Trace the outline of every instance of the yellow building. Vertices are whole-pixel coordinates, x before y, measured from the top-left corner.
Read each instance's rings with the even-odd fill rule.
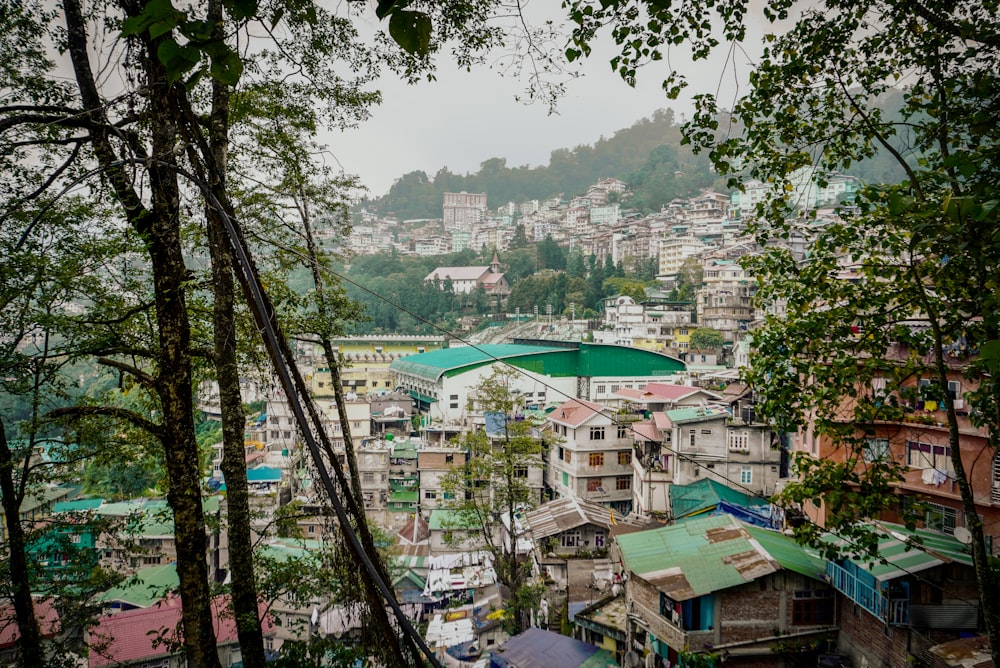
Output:
[[[341,379],[344,391],[360,395],[389,392],[395,387],[395,374],[388,369],[392,361],[408,355],[433,351],[447,347],[445,337],[400,335],[371,335],[332,340],[341,361]],[[310,385],[314,396],[321,397],[335,396],[329,368],[321,365],[310,378]]]

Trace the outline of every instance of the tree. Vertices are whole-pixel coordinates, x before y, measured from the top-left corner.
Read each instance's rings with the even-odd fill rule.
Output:
[[[1000,361],[1000,317],[997,306],[1000,247],[997,237],[997,137],[987,119],[997,105],[999,46],[994,9],[974,2],[824,1],[814,5],[770,1],[763,10],[770,22],[790,20],[788,29],[768,36],[749,89],[730,112],[735,126],[746,128],[741,135],[725,137],[714,97],[700,95],[697,114],[686,130],[688,140],[709,151],[715,165],[737,187],[750,178],[776,184],[772,198],[758,206],[752,230],[766,251],[748,260],[759,279],[760,304],[785,309],[785,317],[771,316],[752,336],[755,354],[749,378],[763,397],[762,412],[785,433],[807,425],[839,448],[838,459],[797,459],[801,480],[783,495],[790,501],[823,500],[828,528],[850,539],[855,551],[877,558],[868,519],[894,504],[898,465],[864,455],[865,442],[879,423],[899,423],[912,385],[922,379],[943,405],[952,465],[969,531],[984,620],[995,663],[1000,661],[1000,584],[990,564],[983,528],[961,454],[960,421],[947,382],[957,372],[967,388],[975,426],[986,433],[991,458],[1000,440],[1000,385],[995,372]],[[745,37],[747,3],[668,5],[639,2],[650,16],[622,11],[625,3],[576,2],[570,11],[579,28],[570,58],[588,52],[592,34],[608,21],[622,50],[613,61],[626,81],[633,80],[641,63],[661,57],[663,49],[686,40],[693,44],[695,58],[707,57],[720,38],[738,41]],[[837,222],[817,226],[811,212],[796,213],[792,175],[802,168],[814,170],[821,187],[827,176],[879,151],[888,152],[906,176],[899,183],[866,187]],[[885,116],[876,103],[897,81],[906,86],[899,115]],[[774,241],[800,234],[810,242],[805,258]],[[663,85],[675,95],[684,81],[671,72]],[[815,542],[820,529],[804,522],[799,535]],[[906,135],[910,152],[900,151],[893,139]]]
[[[722,348],[725,342],[724,336],[715,329],[703,327],[699,327],[690,334],[689,347],[696,350],[717,350]]]
[[[524,223],[517,223],[514,234],[509,244],[509,248],[513,250],[527,248],[529,244],[526,234]]]
[[[442,479],[442,487],[449,501],[445,505],[455,512],[463,526],[472,526],[473,539],[492,554],[499,582],[506,586],[511,594],[504,617],[506,626],[512,634],[528,627],[528,612],[540,602],[540,590],[529,584],[530,562],[518,558],[517,545],[523,534],[515,517],[538,500],[528,483],[528,470],[541,466],[542,439],[529,420],[514,420],[523,407],[521,397],[512,391],[512,384],[518,372],[514,369],[498,365],[477,386],[470,400],[477,411],[482,411],[487,421],[487,429],[468,432],[459,437],[459,444],[467,450],[469,457],[466,466],[453,469]]]

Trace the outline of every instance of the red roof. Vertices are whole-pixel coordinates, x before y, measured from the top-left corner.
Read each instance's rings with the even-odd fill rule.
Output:
[[[673,428],[672,422],[665,412],[653,412],[652,417],[653,421],[657,428],[661,430],[668,430]]]
[[[643,389],[644,392],[661,398],[673,400],[678,400],[698,392],[704,392],[701,388],[696,387],[659,383],[648,383]]]
[[[181,599],[176,596],[169,596],[151,608],[130,610],[102,617],[91,631],[89,641],[90,648],[89,665],[93,668],[171,655],[170,646],[161,642],[161,638],[173,639],[177,632],[181,617]],[[229,600],[226,596],[215,597],[212,603],[214,628],[218,644],[237,642],[237,632],[232,613],[228,610]],[[264,634],[274,630],[273,622],[266,612],[266,606],[261,604],[259,612],[263,620]]]
[[[633,436],[641,438],[648,441],[659,441],[661,438],[661,434],[654,423],[650,422],[636,422],[631,425]]]
[[[35,616],[39,624],[42,635],[47,638],[54,636],[60,629],[58,613],[51,599],[35,599],[33,603]],[[19,638],[19,628],[15,619],[15,613],[13,605],[0,606],[0,649],[12,647]]]
[[[564,403],[549,414],[549,419],[555,422],[569,426],[578,426],[594,416],[603,412],[606,408],[601,405],[578,398],[574,398]]]

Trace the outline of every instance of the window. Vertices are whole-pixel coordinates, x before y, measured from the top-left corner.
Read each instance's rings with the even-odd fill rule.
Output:
[[[870,438],[865,441],[863,453],[863,458],[865,462],[870,462],[884,461],[888,460],[890,456],[889,447],[889,440],[886,438]]]
[[[596,452],[594,453],[589,453],[588,459],[588,463],[590,467],[600,467],[604,465],[604,452]]]
[[[69,538],[70,543],[73,544],[80,544],[81,542],[81,536],[78,534],[71,534]]]
[[[713,432],[712,431],[711,429],[702,429],[700,434],[709,435]]]
[[[560,537],[560,543],[562,547],[578,547],[581,542],[581,538],[580,531],[576,529],[572,529],[562,533]]]
[[[744,432],[728,431],[728,446],[729,450],[747,452],[749,449],[749,436],[748,432]]]
[[[375,478],[374,472],[362,472],[362,483],[368,485],[374,484]]]
[[[746,485],[752,484],[752,466],[742,466],[740,473],[740,483]]]
[[[605,394],[606,392],[606,386],[602,384],[596,386],[596,394],[601,395]]]
[[[629,429],[627,425],[618,425],[617,432],[617,438],[620,439],[627,438],[629,433]]]
[[[595,548],[603,548],[605,545],[605,532],[601,529],[597,529],[594,533],[594,544]]]
[[[587,491],[600,493],[604,491],[602,485],[602,478],[587,478]]]
[[[631,489],[632,485],[632,480],[631,476],[618,476],[616,479],[616,490],[621,491],[627,490]]]
[[[619,384],[611,384],[610,386],[610,390],[612,393],[617,392],[621,389]]]
[[[459,397],[457,394],[453,394],[449,396],[449,399],[452,401],[456,401],[460,398]]]
[[[799,590],[794,592],[792,615],[792,624],[798,626],[815,626],[832,625],[834,621],[834,598],[831,590]]]
[[[930,502],[924,502],[925,512],[925,522],[926,528],[952,535],[953,535],[957,524],[957,511],[953,508]]]
[[[696,430],[692,429],[689,433],[689,444],[691,448],[695,447],[696,443]]]
[[[631,461],[631,451],[618,451],[618,464],[624,466],[630,465]]]
[[[457,402],[450,402],[449,404],[449,408],[451,409],[455,409],[459,408],[459,403]]]
[[[907,448],[907,465],[914,468],[926,469],[931,468],[946,472],[953,472],[950,446],[938,445],[909,441],[905,444]]]
[[[514,466],[514,478],[528,478],[528,466]]]
[[[562,472],[562,485],[565,487],[569,487],[569,476],[567,472]]]
[[[424,499],[429,500],[437,500],[437,492],[434,490],[426,490],[424,493]]]
[[[957,400],[962,398],[961,387],[961,383],[958,381],[948,381],[948,393],[949,397],[953,400]]]
[[[605,429],[602,425],[601,427],[590,427],[590,440],[604,440],[605,436]]]

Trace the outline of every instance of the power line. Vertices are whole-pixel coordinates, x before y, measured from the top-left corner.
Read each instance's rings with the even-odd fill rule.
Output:
[[[482,353],[494,361],[503,364],[546,388],[567,398],[579,401],[579,397],[573,397],[541,380],[529,375],[522,369],[505,361],[479,346],[423,317],[339,272],[330,270],[339,279],[356,287],[438,331]],[[771,499],[724,474],[720,474],[701,462],[661,441],[654,440],[650,442],[673,454],[680,460],[686,461],[725,481],[729,487],[743,491],[747,496],[772,503]],[[821,532],[857,549],[854,553],[858,555],[868,552],[856,542],[818,524],[803,513],[801,519]],[[635,431],[631,422],[621,422],[604,407],[594,409],[588,400],[582,407],[594,413],[609,418],[616,427],[626,427],[633,435],[645,436]],[[944,586],[931,581],[897,564],[896,568],[909,576],[942,590]],[[970,605],[976,605],[971,600],[959,598]],[[879,528],[885,529],[880,523]]]

